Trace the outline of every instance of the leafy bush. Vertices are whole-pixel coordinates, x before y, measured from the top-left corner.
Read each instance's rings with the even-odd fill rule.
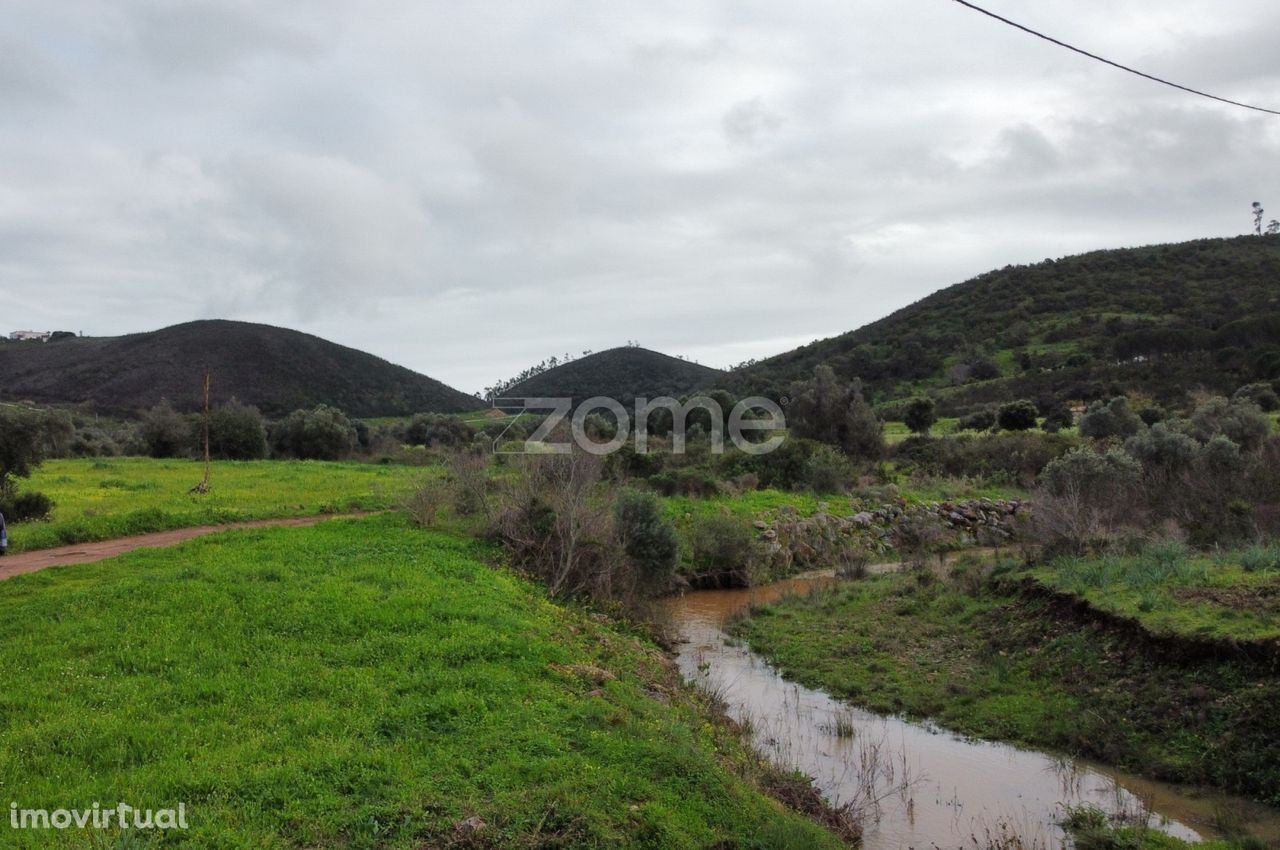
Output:
[[[856,481],[856,472],[846,457],[832,446],[819,445],[805,462],[804,482],[807,487],[817,494],[823,495],[840,493],[848,491]]]
[[[984,408],[970,413],[960,418],[957,423],[957,430],[964,431],[988,431],[996,425],[996,414],[994,410]]]
[[[1198,445],[1194,439],[1167,423],[1158,423],[1149,429],[1129,439],[1125,444],[1126,452],[1140,462],[1148,481],[1161,488],[1171,487],[1177,477],[1190,468],[1198,451]]]
[[[8,522],[15,523],[48,519],[54,505],[51,499],[43,493],[31,491],[15,492],[10,488],[0,489],[0,512]]]
[[[1161,406],[1156,404],[1150,404],[1137,411],[1137,414],[1143,423],[1149,427],[1166,420],[1169,416],[1168,412]]]
[[[1250,402],[1258,406],[1263,412],[1274,412],[1280,409],[1280,398],[1270,383],[1253,383],[1241,387],[1232,395],[1232,401],[1241,401]]]
[[[834,372],[828,365],[817,366],[812,379],[798,382],[792,387],[792,403],[786,414],[790,430],[798,437],[815,439],[838,447],[854,458],[877,459],[884,455],[883,425],[862,395],[860,382],[856,380],[847,384],[837,380]]]
[[[9,405],[0,406],[0,490],[10,487],[14,478],[28,478],[45,458],[64,454],[72,433],[72,426],[69,418],[61,414]]]
[[[699,498],[707,498],[717,495],[721,492],[720,484],[716,477],[706,470],[691,467],[665,471],[652,476],[648,480],[648,484],[664,496],[689,496]]]
[[[1036,427],[1039,413],[1035,403],[1027,399],[1021,399],[1001,405],[997,413],[997,423],[1001,429],[1008,431],[1025,431]]]
[[[627,442],[617,451],[608,456],[606,462],[606,474],[613,479],[636,478],[646,479],[661,472],[663,468],[666,456],[655,451],[637,452],[632,442]]]
[[[90,426],[77,428],[71,440],[69,447],[69,453],[71,457],[96,457],[113,456],[121,454],[121,448],[112,435],[102,429]]]
[[[184,457],[190,455],[194,444],[191,421],[175,411],[168,401],[163,401],[142,414],[139,427],[139,435],[148,456],[155,458],[165,458]]]
[[[210,414],[209,427],[210,452],[213,457],[231,460],[260,460],[268,454],[267,434],[263,418],[258,409],[233,400],[214,409]]]
[[[1071,451],[1047,464],[1040,477],[1041,486],[1048,494],[1061,497],[1076,492],[1091,494],[1100,497],[1110,494],[1119,499],[1124,499],[1125,492],[1140,482],[1141,467],[1128,453],[1113,449],[1102,454],[1089,447],[1081,447]]]
[[[1127,398],[1119,395],[1106,403],[1094,402],[1080,418],[1080,435],[1096,439],[1117,438],[1125,439],[1132,436],[1142,430],[1143,422],[1139,416],[1131,410]]]
[[[1243,400],[1231,401],[1221,397],[1208,400],[1197,407],[1190,419],[1190,432],[1198,441],[1205,442],[1219,434],[1224,435],[1246,451],[1253,451],[1260,447],[1270,433],[1270,421],[1255,403]]]
[[[720,576],[736,576],[743,580],[749,575],[756,561],[755,536],[750,525],[743,520],[726,514],[715,514],[698,518],[690,534],[691,554],[691,565],[696,572]]]
[[[911,400],[906,406],[904,412],[904,423],[909,430],[916,434],[927,435],[938,418],[936,404],[932,398],[920,397]]]
[[[893,457],[903,471],[933,476],[998,478],[1031,484],[1047,463],[1066,452],[1076,444],[1067,436],[1024,432],[977,437],[971,435],[951,436],[940,438],[910,437],[894,446]]]
[[[1072,427],[1075,423],[1075,416],[1071,409],[1061,402],[1052,402],[1045,411],[1042,426],[1047,433],[1056,433],[1063,429]]]
[[[650,493],[628,488],[621,492],[614,507],[614,527],[622,548],[637,570],[640,581],[648,586],[657,587],[664,585],[669,580],[677,562],[678,544],[675,527],[663,514],[658,500]]]
[[[404,437],[406,443],[413,445],[454,448],[468,445],[474,440],[476,430],[459,418],[442,414],[428,413],[415,415],[406,429]]]
[[[356,444],[356,429],[343,412],[326,405],[320,405],[311,410],[296,410],[273,429],[272,442],[277,453],[301,459],[336,460],[349,455]]]
[[[1040,477],[1040,490],[1033,515],[1038,538],[1050,550],[1080,553],[1105,546],[1118,529],[1131,519],[1133,512],[1132,497],[1141,480],[1141,465],[1128,454],[1116,448],[1101,454],[1090,447],[1081,447],[1069,452],[1047,464]]]
[[[749,455],[742,452],[732,451],[725,454],[720,461],[720,472],[727,478],[735,478],[745,474],[755,474],[761,487],[788,490],[795,490],[805,486],[809,460],[824,444],[812,439],[789,437],[774,451],[761,455]]]

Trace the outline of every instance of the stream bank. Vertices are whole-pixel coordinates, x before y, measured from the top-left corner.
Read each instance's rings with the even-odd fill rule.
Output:
[[[811,574],[757,588],[691,592],[669,601],[669,612],[683,640],[676,657],[683,674],[722,697],[735,717],[750,726],[756,745],[779,763],[808,773],[833,805],[852,804],[867,811],[864,842],[872,850],[907,847],[972,847],[973,837],[994,836],[1011,829],[1042,846],[1060,847],[1065,839],[1057,825],[1066,806],[1084,804],[1142,821],[1188,841],[1218,835],[1225,812],[1255,834],[1280,838],[1280,817],[1273,811],[1225,794],[1190,794],[1182,788],[1089,762],[955,735],[931,724],[905,721],[891,705],[881,713],[853,708],[823,691],[789,681],[762,658],[726,634],[729,623],[753,607],[832,586],[830,575]],[[813,669],[800,677],[809,684],[833,684],[844,659],[872,655],[870,674],[883,685],[897,673],[882,657],[903,650],[862,644],[868,635],[854,634],[840,645],[849,618],[830,605],[825,617],[802,623],[787,604],[795,628],[778,630]],[[962,697],[960,683],[936,680],[932,683],[943,699]],[[789,614],[777,612],[757,619],[786,624]],[[769,646],[766,634],[748,627],[746,633]],[[1016,701],[1006,700],[1000,711],[1016,714]],[[1081,718],[1068,714],[1059,720],[1067,728]],[[801,669],[800,663],[782,661],[783,670]],[[896,615],[909,622],[909,610]],[[865,694],[845,694],[866,701]]]

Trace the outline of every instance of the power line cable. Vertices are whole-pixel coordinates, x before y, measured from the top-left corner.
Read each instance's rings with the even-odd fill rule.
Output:
[[[1143,78],[1192,94],[1235,106],[1273,115],[1280,115],[1280,111],[1257,106],[1225,98],[1154,76],[1097,55],[1057,39],[1004,17],[965,0],[954,0],[959,4],[1031,35],[1087,57]]]

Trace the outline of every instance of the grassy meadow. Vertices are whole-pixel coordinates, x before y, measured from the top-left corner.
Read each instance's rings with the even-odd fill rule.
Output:
[[[745,751],[737,732],[714,719],[655,648],[583,612],[551,603],[540,589],[485,561],[493,552],[463,535],[414,529],[398,515],[388,514],[310,526],[232,531],[161,550],[142,550],[98,564],[44,571],[0,584],[0,789],[24,807],[87,808],[95,801],[159,808],[185,803],[190,832],[153,834],[151,845],[222,848],[625,847],[840,847],[831,835],[764,796],[757,786],[786,779],[769,773]],[[114,846],[72,831],[4,831],[8,847]],[[336,488],[338,499],[357,492]]]
[[[1197,553],[1174,541],[1148,547],[1138,554],[1059,559],[1029,573],[1044,586],[1078,596],[1099,610],[1137,621],[1151,634],[1236,641],[1280,641],[1280,547],[1260,545],[1211,553]]]
[[[203,464],[195,461],[121,458],[51,460],[43,464],[30,479],[19,481],[19,489],[43,492],[53,500],[54,507],[49,521],[15,524],[9,528],[12,553],[177,528],[257,519],[380,510],[393,506],[413,481],[434,473],[430,468],[355,463],[300,461],[213,462],[210,493],[199,495],[188,492],[203,479]]]

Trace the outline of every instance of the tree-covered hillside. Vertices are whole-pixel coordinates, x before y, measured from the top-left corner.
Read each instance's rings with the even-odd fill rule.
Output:
[[[354,416],[404,415],[419,412],[457,412],[481,407],[481,401],[428,377],[369,354],[293,330],[241,322],[212,320],[186,323],[157,331],[117,337],[59,339],[48,342],[0,343],[0,401],[30,400],[43,403],[81,403],[105,412],[130,413],[167,399],[178,409],[192,409],[201,402],[203,370],[207,367],[212,371],[212,393],[215,403],[234,397],[273,416],[322,403],[335,406]]]
[[[707,387],[721,380],[725,373],[712,368],[635,346],[627,346],[595,353],[549,369],[503,390],[499,395],[509,398],[533,397],[554,398],[572,398],[577,403],[595,396],[604,396],[614,399],[629,407],[637,397],[652,398],[663,396],[679,397]]]
[[[982,403],[1024,397],[1046,400],[1086,400],[1127,392],[1147,393],[1163,403],[1179,404],[1198,387],[1225,394],[1246,383],[1280,379],[1280,237],[1241,237],[1097,252],[1024,266],[1009,266],[940,291],[875,323],[744,367],[732,375],[738,390],[782,392],[793,380],[811,375],[816,364],[830,364],[841,378],[860,377],[875,402],[882,403],[926,392],[936,394],[945,411],[958,412]]]

